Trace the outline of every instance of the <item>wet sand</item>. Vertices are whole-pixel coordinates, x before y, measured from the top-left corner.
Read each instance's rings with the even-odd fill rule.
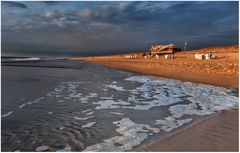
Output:
[[[138,57],[135,59],[125,59],[126,54],[109,56],[90,57],[80,58],[70,58],[73,60],[81,60],[104,65],[128,71],[151,75],[192,82],[208,84],[230,88],[235,88],[239,89],[239,76],[238,54],[239,46],[232,46],[214,47],[201,49],[196,51],[182,52],[175,54],[175,59],[170,59],[166,60],[163,56],[158,59],[154,58],[150,59],[145,59],[142,57],[142,53],[134,53]],[[236,111],[229,110],[227,111],[219,112],[210,118],[192,126],[179,131],[173,135],[160,140],[152,140],[154,141],[136,149],[138,151],[238,151],[239,146],[238,139],[239,135],[238,130],[239,129],[238,110]],[[211,52],[218,57],[216,59],[206,60],[198,60],[194,58],[194,53],[207,53]]]
[[[239,121],[238,110],[232,110],[230,111],[223,111],[213,115],[213,116],[208,119],[204,120],[200,122],[177,132],[160,140],[154,141],[148,144],[142,146],[133,151],[190,151],[239,151],[238,143],[239,144],[238,136],[239,132],[238,133],[239,125],[238,126]]]

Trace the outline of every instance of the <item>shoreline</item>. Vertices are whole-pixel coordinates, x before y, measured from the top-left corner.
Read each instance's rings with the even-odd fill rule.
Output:
[[[157,140],[150,140],[150,142],[141,145],[132,150],[134,151],[149,152],[149,151],[153,152],[160,151],[185,151],[189,152],[196,151],[232,151],[236,152],[240,150],[238,145],[239,143],[238,137],[239,133],[238,131],[239,127],[238,128],[239,117],[238,115],[240,110],[236,109],[231,109],[229,110],[225,110],[217,112],[216,113],[192,123],[189,125],[181,129],[177,129],[169,133],[161,138]],[[227,124],[234,124],[234,126],[226,129]],[[229,115],[234,122],[230,123]],[[228,135],[231,131],[233,134]],[[225,135],[221,134],[225,132]],[[221,126],[219,129],[219,124]],[[213,133],[213,129],[215,130]]]
[[[69,58],[69,60],[80,60],[92,63],[100,64],[109,67],[115,68],[126,71],[162,77],[184,81],[199,83],[207,84],[229,88],[235,88],[239,89],[239,71],[238,46],[225,46],[221,47],[215,47],[209,49],[204,48],[197,51],[179,52],[175,54],[175,59],[164,59],[164,56],[162,56],[158,59],[154,58],[146,59],[142,57],[142,53],[134,53],[104,56],[89,57]],[[216,59],[202,60],[198,60],[193,57],[197,53],[207,53],[210,51],[217,57]],[[131,59],[127,59],[125,56],[135,54],[136,58]]]
[[[197,60],[193,58],[195,53],[203,52],[208,52],[208,49],[201,49],[197,52],[196,51],[180,53],[176,53],[176,59],[171,60],[167,60],[162,57],[159,59],[146,59],[142,58],[139,52],[136,59],[127,59],[123,57],[126,55],[118,55],[94,57],[74,58],[69,58],[69,60],[79,60],[102,65],[118,69],[125,71],[138,73],[146,75],[150,75],[185,81],[206,84],[223,87],[239,89],[238,54],[238,46],[231,47],[218,47],[210,50],[219,58],[208,60]],[[239,111],[238,108],[233,110],[224,110],[211,115],[205,119],[196,122],[187,126],[182,129],[177,129],[174,131],[157,140],[153,140],[137,147],[132,151],[238,151],[239,149],[238,131],[239,127]]]
[[[153,152],[172,151],[176,152],[181,151],[211,151],[228,151],[235,152],[239,151],[239,142],[238,138],[239,134],[239,108],[233,109],[220,111],[213,114],[205,118],[201,119],[186,126],[186,127],[174,130],[168,134],[165,135],[161,138],[157,140],[156,138],[145,143],[135,147],[132,151],[137,152]],[[234,118],[233,130],[225,129],[219,126],[230,126],[229,125],[233,118]],[[208,130],[212,130],[213,125],[217,132],[216,132],[209,136]],[[121,70],[130,72],[134,72],[136,71],[130,71],[123,69],[119,69]],[[103,65],[108,67],[115,68],[115,67],[107,65]],[[216,139],[219,143],[218,144],[214,143]],[[198,82],[194,81],[194,83],[201,83],[203,82]],[[151,74],[139,73],[142,74],[149,75]],[[224,120],[219,121],[222,117]],[[168,79],[174,79],[173,77]],[[229,132],[231,133],[229,138]],[[91,62],[97,64],[99,63]],[[213,83],[209,85],[214,85]],[[222,139],[219,141],[220,137]],[[212,123],[215,122],[215,125]],[[191,134],[187,133],[191,132]],[[88,62],[90,61],[85,61]],[[190,80],[185,80],[188,81]],[[222,124],[223,121],[223,125]]]
[[[190,72],[192,71],[186,72],[179,71],[164,69],[160,69],[164,71],[160,72],[159,73],[158,68],[154,67],[150,70],[146,70],[145,68],[140,68],[133,63],[124,63],[122,64],[118,62],[120,61],[110,61],[96,60],[89,58],[72,58],[69,60],[79,60],[92,63],[103,65],[109,67],[118,69],[124,71],[143,74],[144,75],[148,75],[166,78],[178,80],[186,82],[192,82],[197,83],[206,84],[223,87],[228,88],[234,88],[239,89],[238,83],[239,84],[238,76],[227,75],[217,74],[207,74],[204,72]]]

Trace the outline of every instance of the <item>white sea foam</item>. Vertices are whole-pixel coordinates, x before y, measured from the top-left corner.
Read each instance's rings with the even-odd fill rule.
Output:
[[[61,130],[62,130],[65,128],[63,127],[58,128]]]
[[[4,117],[6,117],[12,114],[14,111],[9,111],[8,113],[1,115],[2,119]]]
[[[162,129],[166,131],[170,131],[176,128],[181,126],[186,123],[190,122],[192,120],[191,118],[185,119],[178,119],[186,115],[200,115],[200,116],[212,114],[217,111],[225,109],[229,109],[238,107],[238,97],[232,95],[230,90],[225,88],[202,84],[198,84],[187,82],[183,82],[175,80],[158,78],[157,77],[137,76],[133,76],[124,80],[142,83],[142,86],[130,91],[134,94],[141,94],[142,90],[146,94],[152,94],[152,98],[156,99],[146,105],[137,105],[133,107],[128,107],[126,108],[143,109],[141,110],[153,108],[152,107],[175,104],[177,105],[170,106],[169,109],[172,115],[164,118],[164,120],[156,120],[156,124],[162,124]],[[187,96],[187,99],[191,102],[188,104],[176,104],[182,101],[182,96]],[[145,98],[150,96],[142,96]]]
[[[36,61],[41,59],[36,57],[23,58],[19,57],[20,58],[11,58],[1,59],[1,62],[10,62],[23,61]]]
[[[70,152],[72,148],[73,147],[67,146],[69,147],[66,147],[62,149],[55,151],[58,152]]]
[[[125,114],[123,114],[118,112],[109,112],[116,115],[121,115],[121,116]]]
[[[13,152],[21,152],[21,150],[16,150]]]
[[[94,117],[95,116],[82,117],[75,117],[77,116],[73,117],[77,120],[87,120]]]
[[[123,120],[113,122],[113,124],[117,126],[118,128],[115,130],[123,136],[117,136],[104,140],[104,142],[90,146],[89,146],[84,150],[82,151],[104,152],[109,152],[113,151],[117,152],[121,152],[125,151],[130,150],[135,146],[139,145],[143,141],[148,138],[149,133],[158,133],[161,131],[157,128],[153,128],[148,125],[142,124],[137,124],[132,121],[128,118],[121,119]]]
[[[127,91],[122,87],[118,86],[114,84],[110,84],[112,85],[106,85],[106,87],[114,89],[118,91]]]
[[[82,97],[77,100],[80,100],[82,102],[88,102],[86,101],[90,98],[86,97]]]
[[[89,102],[85,101],[81,101],[81,103],[82,103],[84,104]]]
[[[61,103],[65,101],[61,99],[57,101]]]
[[[102,109],[117,108],[118,108],[124,105],[124,106],[126,105],[130,105],[130,104],[129,102],[125,102],[121,100],[116,101],[112,100],[107,100],[103,101],[94,102],[92,103],[98,105],[97,107],[96,105],[96,110]]]
[[[84,113],[89,112],[93,110],[90,109],[88,109],[80,112]]]
[[[69,97],[74,98],[78,98],[82,96],[82,93],[78,93],[72,92],[74,93],[69,94]]]
[[[92,112],[86,113],[86,115],[91,115],[95,112],[93,110]]]
[[[87,123],[87,124],[82,126],[82,128],[87,128],[91,127],[97,123],[95,122],[91,122]]]
[[[97,97],[98,94],[96,93],[91,93],[87,96],[85,97]]]
[[[131,102],[130,103],[135,106],[126,106],[113,100],[105,101],[101,101],[101,103],[96,102],[95,104],[100,104],[100,106],[97,106],[97,109],[122,108],[126,108],[140,110],[148,110],[154,107],[171,105],[183,101],[182,97],[186,97],[193,104],[189,105],[180,105],[175,107],[177,107],[176,111],[180,109],[185,109],[185,113],[178,111],[178,116],[186,114],[193,115],[205,115],[213,113],[220,110],[226,109],[233,108],[238,106],[238,97],[231,95],[231,90],[225,88],[208,85],[177,81],[177,80],[158,78],[159,77],[141,76],[133,76],[125,79],[126,81],[137,82],[142,84],[141,86],[131,90],[127,90],[122,88],[115,85],[109,85],[107,86],[120,91],[124,91],[129,92],[130,96],[128,98],[127,102]],[[141,95],[142,99],[137,99],[135,95]],[[201,109],[197,109],[195,104],[201,107]],[[175,106],[170,108],[173,110]],[[191,108],[194,106],[194,108],[189,110]],[[184,107],[188,107],[190,108],[182,108]]]
[[[112,100],[114,98],[112,97],[100,97],[100,99]]]
[[[192,121],[192,118],[185,119],[181,119],[175,120],[177,119],[173,118],[170,116],[171,117],[166,117],[165,120],[156,120],[156,124],[160,124],[162,125],[161,129],[168,132],[173,130],[174,129],[175,129],[183,125],[184,124]]]
[[[171,105],[169,109],[172,115],[172,117],[176,118],[180,118],[184,116],[185,115],[197,115],[201,116],[208,115],[214,113],[213,111],[201,109],[197,109],[197,105],[193,103],[189,103],[191,104],[180,104],[172,106]]]
[[[17,107],[22,108],[26,105],[26,104],[27,103],[25,103],[21,104],[20,106]]]
[[[48,146],[42,145],[44,146],[40,146],[36,148],[36,151],[39,152],[47,151],[50,147]]]
[[[44,99],[45,99],[45,97],[42,97],[38,98],[32,101],[26,103],[29,105],[37,103]]]
[[[131,90],[127,90],[120,87],[115,84],[108,85],[107,87],[115,89],[115,90],[128,92],[130,96],[128,97],[127,101],[120,100],[120,102],[115,100],[106,100],[93,103],[97,105],[95,109],[102,109],[125,108],[139,110],[148,110],[154,107],[165,106],[173,105],[169,107],[171,115],[161,120],[156,120],[156,124],[162,124],[161,129],[165,131],[170,131],[174,129],[192,121],[192,118],[180,119],[185,115],[196,115],[200,116],[213,114],[217,111],[226,109],[237,108],[238,106],[238,97],[232,95],[230,90],[225,88],[202,84],[198,84],[187,82],[183,82],[175,80],[169,79],[165,79],[156,77],[142,76],[133,76],[125,79],[127,81],[142,83],[139,87]],[[190,103],[188,104],[177,104],[180,102],[185,101],[186,98]],[[138,95],[138,98],[135,97]],[[141,98],[139,98],[140,94]],[[182,98],[185,97],[185,99]]]

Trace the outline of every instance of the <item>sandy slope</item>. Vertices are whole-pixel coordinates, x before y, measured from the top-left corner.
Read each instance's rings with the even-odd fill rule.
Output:
[[[182,52],[175,54],[176,59],[164,59],[164,56],[159,59],[154,58],[150,59],[145,59],[142,57],[142,53],[136,53],[137,57],[136,59],[125,59],[126,54],[109,56],[105,56],[78,58],[71,58],[75,60],[82,60],[95,63],[102,64],[107,66],[129,71],[143,73],[143,74],[152,75],[200,83],[204,83],[218,86],[239,88],[239,67],[238,60],[239,52],[238,54],[239,46],[231,46],[213,47],[187,52]],[[238,111],[226,111],[220,112],[212,117],[186,129],[184,129],[175,134],[164,139],[158,140],[138,148],[137,151],[238,151],[239,145],[239,141],[238,139],[239,135],[238,131],[239,127]],[[194,58],[194,53],[209,53],[210,51],[216,55],[217,59],[205,60],[198,60]]]

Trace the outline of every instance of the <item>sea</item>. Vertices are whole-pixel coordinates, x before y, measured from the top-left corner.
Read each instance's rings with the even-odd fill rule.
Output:
[[[96,64],[73,60],[30,57],[2,57],[1,64],[1,151],[92,151],[96,152],[101,151],[107,152],[114,151],[130,151],[154,139],[162,138],[165,135],[192,124],[197,121],[205,117],[208,117],[219,111],[229,109],[234,109],[238,108],[238,89],[226,88],[188,82],[127,72],[111,68]]]

